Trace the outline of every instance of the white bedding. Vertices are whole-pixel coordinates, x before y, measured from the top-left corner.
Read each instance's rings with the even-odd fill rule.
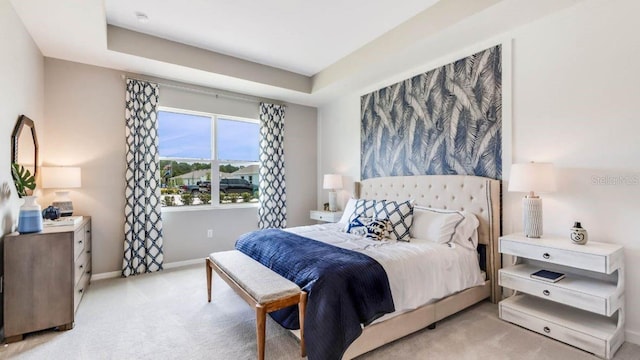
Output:
[[[419,307],[468,288],[480,285],[485,282],[481,272],[476,251],[460,246],[440,244],[427,240],[413,239],[409,242],[395,241],[376,241],[339,231],[345,226],[340,223],[330,223],[285,229],[299,235],[339,247],[363,253],[378,261],[386,271],[388,277],[396,311],[383,317],[379,321]]]

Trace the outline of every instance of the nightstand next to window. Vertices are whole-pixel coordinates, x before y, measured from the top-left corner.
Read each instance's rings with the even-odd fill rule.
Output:
[[[314,220],[322,221],[327,222],[333,222],[333,223],[337,222],[341,219],[342,215],[342,211],[331,212],[329,211],[312,210],[310,213],[310,218]]]

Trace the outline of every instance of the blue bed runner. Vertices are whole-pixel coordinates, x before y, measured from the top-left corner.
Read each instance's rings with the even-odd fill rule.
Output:
[[[394,311],[394,306],[386,272],[378,262],[366,255],[337,247],[278,229],[267,229],[244,234],[236,243],[236,248],[299,286],[308,293],[308,301],[305,316],[305,341],[309,360],[340,360],[347,347],[362,333],[361,324],[368,324],[383,315]],[[299,329],[299,322],[297,305],[270,313],[273,319],[287,329]]]

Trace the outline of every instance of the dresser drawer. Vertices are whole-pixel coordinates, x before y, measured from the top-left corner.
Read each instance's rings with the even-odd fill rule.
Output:
[[[518,325],[541,334],[577,347],[609,360],[624,341],[624,326],[620,326],[619,318],[620,314],[610,317],[606,317],[564,305],[555,303],[524,294],[521,294],[507,298],[499,303],[499,315],[501,319]]]
[[[514,271],[514,269],[508,268],[499,270],[499,285],[508,288],[536,296],[545,299],[603,315],[609,315],[607,303],[609,298],[583,292],[573,289],[565,287],[560,283],[551,283],[532,279],[528,275],[534,272],[535,269],[523,272]],[[569,284],[574,279],[566,279]],[[611,288],[615,292],[615,285]]]
[[[74,284],[77,285],[83,275],[89,270],[90,270],[90,257],[88,253],[87,252],[83,252],[76,260],[74,263],[75,280]]]
[[[590,352],[598,356],[604,357],[605,349],[605,340],[596,338],[587,334],[579,332],[554,322],[544,319],[538,318],[519,310],[501,304],[499,311],[501,319],[515,324],[544,335]]]
[[[550,248],[546,246],[538,245],[531,243],[524,243],[503,238],[500,242],[500,252],[506,254],[537,260],[587,270],[604,273],[611,273],[614,269],[610,269],[607,260],[607,256],[563,249]]]
[[[90,280],[90,276],[88,273],[84,273],[81,278],[81,279],[75,287],[74,292],[74,312],[77,311],[78,306],[84,294],[88,288]]]
[[[76,231],[75,230],[73,239],[74,243],[74,259],[76,259],[83,253],[85,246],[86,241],[85,240],[85,232],[84,227],[82,227]]]

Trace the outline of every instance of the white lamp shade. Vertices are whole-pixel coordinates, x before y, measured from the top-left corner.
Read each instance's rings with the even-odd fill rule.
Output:
[[[553,164],[549,163],[539,163],[530,162],[530,163],[512,164],[509,182],[508,191],[513,192],[539,192],[543,193],[548,192],[552,192],[556,190],[556,182]]]
[[[41,167],[41,172],[42,188],[60,189],[81,188],[81,167]]]
[[[323,188],[326,189],[342,189],[343,185],[342,180],[342,176],[338,174],[325,174],[324,177],[323,184]]]

